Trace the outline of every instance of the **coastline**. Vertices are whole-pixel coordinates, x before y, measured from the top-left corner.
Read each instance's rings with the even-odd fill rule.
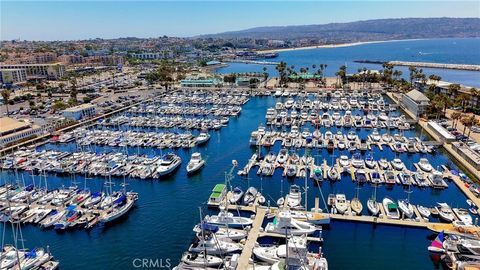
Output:
[[[391,42],[406,41],[410,41],[427,40],[425,39],[402,39],[398,40],[392,40],[374,41],[354,42],[350,43],[330,44],[320,45],[316,45],[301,47],[284,48],[274,49],[261,50],[257,50],[257,52],[262,53],[274,53],[292,51],[307,50],[323,48],[336,48],[349,47],[370,44],[384,43]]]

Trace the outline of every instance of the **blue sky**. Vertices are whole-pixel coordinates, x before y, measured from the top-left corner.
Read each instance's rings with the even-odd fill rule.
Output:
[[[260,26],[315,24],[385,18],[416,17],[480,17],[480,1],[403,1],[399,2],[395,1],[311,1],[307,2],[297,1],[269,1],[265,2],[243,1],[216,1],[212,2],[194,1],[179,1],[175,2],[161,1],[132,2],[128,1],[54,1],[50,2],[38,1],[31,2],[23,1],[8,1],[0,0],[1,29],[0,40],[16,39],[39,40],[66,40],[96,38],[111,38],[131,36],[140,37],[156,37],[164,35],[181,37],[243,29]]]

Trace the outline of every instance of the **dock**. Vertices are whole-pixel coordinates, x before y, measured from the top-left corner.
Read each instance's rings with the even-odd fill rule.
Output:
[[[248,234],[248,236],[242,252],[238,261],[237,269],[248,269],[249,261],[252,255],[253,249],[254,248],[260,233],[261,226],[265,217],[266,213],[266,209],[262,208],[258,208],[256,213],[253,225]]]

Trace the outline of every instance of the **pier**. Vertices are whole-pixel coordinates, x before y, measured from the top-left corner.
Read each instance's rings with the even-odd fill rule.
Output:
[[[275,65],[275,66],[279,64],[279,62],[263,61],[254,60],[250,60],[232,59],[225,59],[222,61],[232,63],[254,64],[261,65]]]

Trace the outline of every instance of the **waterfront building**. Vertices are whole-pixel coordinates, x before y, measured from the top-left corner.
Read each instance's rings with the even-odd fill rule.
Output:
[[[438,137],[442,142],[448,142],[446,143],[452,142],[456,140],[455,136],[453,135],[446,129],[435,121],[430,121],[429,120],[428,125],[431,129]]]
[[[87,118],[95,116],[96,112],[95,106],[93,104],[87,103],[85,104],[80,105],[73,107],[72,107],[65,109],[62,113],[64,117],[68,119],[77,121],[83,119],[83,118]]]
[[[220,80],[216,78],[198,77],[190,77],[180,81],[182,87],[210,87],[221,86],[222,84]]]
[[[7,69],[24,69],[28,80],[29,79],[46,79],[55,80],[60,78],[64,76],[65,71],[65,67],[63,63],[54,63],[50,64],[14,64],[0,65],[0,70]]]
[[[467,161],[470,165],[474,167],[475,169],[480,170],[480,153],[477,152],[470,148],[469,146],[462,142],[453,142],[452,145],[454,150]]]
[[[429,105],[430,104],[430,100],[424,94],[419,91],[415,89],[407,93],[402,95],[401,102],[401,106],[412,114],[417,117],[417,118],[425,113],[426,109]]]
[[[43,133],[43,128],[39,126],[26,121],[21,121],[8,117],[0,117],[0,147],[4,147],[8,145],[25,139],[32,138]]]
[[[26,71],[25,69],[2,68],[1,70],[0,68],[0,84],[11,84],[22,83],[26,81],[27,80],[27,76]]]
[[[469,105],[473,107],[480,107],[480,93],[473,94],[471,90],[473,87],[462,85],[461,84],[458,92],[453,92],[449,91],[449,86],[455,83],[444,81],[440,81],[428,80],[425,82],[418,81],[414,83],[420,91],[425,92],[433,85],[433,92],[440,94],[445,94],[453,100],[457,98],[461,94],[466,94],[469,98]]]
[[[135,59],[148,60],[163,59],[172,58],[173,56],[173,52],[169,51],[165,51],[161,52],[153,52],[133,53],[129,55]]]

